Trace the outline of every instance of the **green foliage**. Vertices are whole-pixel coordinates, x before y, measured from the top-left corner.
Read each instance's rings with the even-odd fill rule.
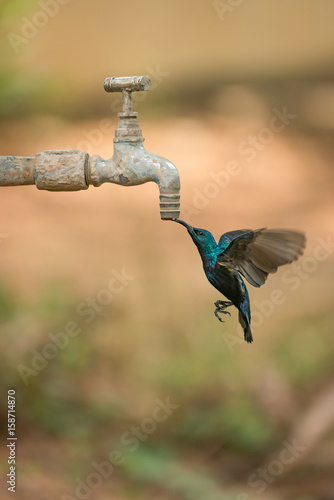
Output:
[[[250,451],[252,450],[256,451],[264,448],[268,443],[273,433],[273,429],[267,419],[249,398],[240,398],[236,397],[229,400],[226,405],[221,404],[220,409],[221,425],[225,428],[225,432],[228,437],[228,442],[233,446]]]
[[[65,318],[70,314],[72,306],[75,302],[69,295],[69,290],[65,287],[57,283],[47,283],[36,298],[34,306],[34,311],[37,317],[41,319],[54,320],[60,321]]]
[[[128,455],[124,463],[124,467],[132,479],[150,484],[156,484],[173,493],[182,499],[207,500],[227,500],[232,497],[222,493],[220,489],[219,484],[204,471],[192,469],[177,459],[173,451],[167,445],[153,446],[148,446],[143,444],[138,448],[137,452]]]
[[[0,119],[5,119],[19,117],[47,108],[48,102],[53,102],[54,110],[58,104],[57,98],[61,97],[64,87],[58,81],[49,74],[44,71],[34,72],[29,71],[21,54],[24,54],[24,45],[20,46],[20,53],[15,53],[8,37],[10,33],[20,34],[21,25],[23,24],[22,18],[34,8],[38,7],[36,0],[11,0],[3,1],[0,5],[0,55],[1,59],[0,76]]]
[[[15,317],[18,312],[18,303],[16,298],[12,289],[2,282],[0,282],[0,317],[2,322],[11,320]]]
[[[34,5],[38,3],[36,0],[2,0],[2,3],[0,5],[0,9],[1,21],[3,25],[10,20],[16,20],[18,16],[22,16],[26,12]]]
[[[215,406],[203,408],[188,408],[180,423],[180,430],[187,436],[188,440],[194,444],[198,444],[208,442],[220,442],[222,445],[247,451],[252,450],[261,450],[269,441],[272,436],[273,429],[262,413],[255,407],[253,402],[246,397],[228,397],[225,401],[220,403]]]
[[[307,385],[311,382],[313,385],[317,380],[321,380],[332,367],[334,344],[333,334],[331,325],[332,321],[332,311],[328,310],[317,315],[300,317],[286,327],[285,334],[280,337],[278,345],[276,347],[275,356],[282,370],[291,382],[297,386]]]

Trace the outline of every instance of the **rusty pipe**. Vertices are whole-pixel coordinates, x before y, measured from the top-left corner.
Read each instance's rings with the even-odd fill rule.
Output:
[[[123,111],[118,114],[119,121],[114,140],[114,155],[106,161],[97,155],[90,156],[85,151],[71,150],[63,150],[41,151],[34,157],[18,157],[6,156],[0,157],[0,186],[11,186],[35,184],[37,188],[53,191],[74,191],[87,189],[90,184],[96,187],[105,182],[115,183],[124,186],[133,186],[152,181],[158,185],[160,192],[160,213],[162,219],[167,220],[179,217],[180,201],[180,181],[177,169],[169,160],[145,150],[143,146],[144,139],[138,121],[138,114],[132,110],[132,91],[147,91],[150,87],[150,79],[146,76],[134,77],[107,78],[104,83],[104,87],[107,92],[122,92],[123,102]]]
[[[106,160],[97,155],[89,156],[86,152],[75,150],[63,150],[41,151],[34,157],[0,157],[0,186],[36,185],[37,189],[53,191],[75,191],[87,189],[91,185],[97,187],[106,182],[127,186],[133,186],[152,181],[158,185],[160,192],[160,215],[163,220],[168,220],[179,217],[180,197],[179,193],[180,185],[178,172],[175,166],[165,158],[146,151],[142,146],[142,142],[135,144],[123,142],[116,142],[113,157]]]
[[[0,157],[0,186],[36,185],[37,189],[44,189],[52,191],[75,191],[88,188],[87,177],[87,172],[89,156],[86,152],[75,150],[52,150],[38,152],[35,157],[16,157],[6,156]]]
[[[35,184],[35,180],[34,157],[24,157],[6,156],[2,156],[0,159],[0,186],[10,186],[27,185],[31,185]]]

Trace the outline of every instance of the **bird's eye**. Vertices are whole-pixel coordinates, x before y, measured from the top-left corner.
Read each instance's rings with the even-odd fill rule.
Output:
[[[197,233],[199,236],[203,236],[204,235],[203,231],[197,231]]]

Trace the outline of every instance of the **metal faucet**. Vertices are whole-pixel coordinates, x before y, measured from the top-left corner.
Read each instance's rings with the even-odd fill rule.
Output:
[[[160,209],[161,219],[168,220],[179,217],[180,203],[180,184],[178,171],[174,165],[165,158],[144,150],[142,132],[139,127],[138,114],[132,110],[132,92],[149,90],[151,83],[147,76],[131,77],[107,78],[104,83],[104,89],[108,92],[122,92],[123,104],[123,111],[118,114],[118,128],[115,132],[113,156],[107,160],[102,159],[99,155],[90,156],[87,152],[76,150],[54,150],[38,152],[35,157],[26,157],[4,156],[0,157],[0,186],[36,185],[38,189],[54,191],[74,191],[87,189],[90,184],[97,187],[106,182],[114,183],[124,186],[133,186],[152,181],[158,185],[160,192]]]

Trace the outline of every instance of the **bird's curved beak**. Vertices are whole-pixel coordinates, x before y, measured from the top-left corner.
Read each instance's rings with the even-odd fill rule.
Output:
[[[187,223],[185,221],[178,219],[174,218],[172,219],[175,223],[176,222],[186,227],[188,230],[192,228],[192,226],[191,226]]]

